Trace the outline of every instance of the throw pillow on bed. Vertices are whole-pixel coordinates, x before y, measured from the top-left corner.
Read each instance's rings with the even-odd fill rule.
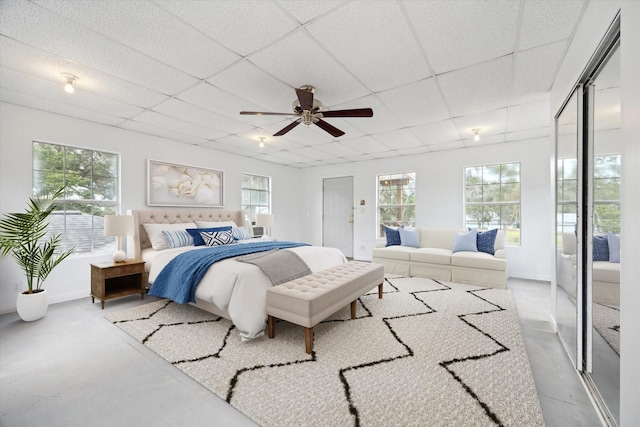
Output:
[[[488,231],[478,232],[476,246],[477,244],[477,251],[487,253],[494,256],[495,250],[495,242],[498,230],[499,229],[493,229]]]
[[[385,231],[386,241],[386,246],[402,245],[401,244],[401,240],[398,228],[394,228],[386,226],[383,226]]]
[[[194,240],[192,236],[184,230],[162,230],[162,233],[167,241],[169,248],[176,248],[180,247],[191,246],[194,244]]]
[[[247,227],[233,227],[232,232],[232,234],[235,240],[243,240],[250,239],[252,238],[249,232],[246,228]]]
[[[478,232],[477,229],[473,229],[468,232],[456,232],[455,241],[453,252],[467,251],[472,252],[478,252],[477,245],[477,236]]]
[[[231,231],[233,227],[229,226],[224,227],[204,228],[190,228],[185,230],[193,237],[195,246],[201,246],[205,245],[205,241],[203,239],[201,235],[202,232],[208,232]]]
[[[161,250],[168,249],[169,247],[167,240],[162,232],[163,231],[184,230],[190,227],[195,227],[195,223],[190,222],[188,223],[175,223],[171,224],[159,223],[150,223],[142,224],[145,230],[152,247],[155,250]]]
[[[200,234],[204,242],[208,246],[217,246],[229,244],[234,242],[232,231],[228,230],[229,231],[210,231],[212,232],[201,231]]]

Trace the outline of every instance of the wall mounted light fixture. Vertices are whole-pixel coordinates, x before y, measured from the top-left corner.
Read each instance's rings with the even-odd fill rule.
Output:
[[[473,136],[474,141],[478,142],[480,139],[479,133],[480,129],[476,128],[477,129],[472,129],[473,134],[474,132],[474,138]]]
[[[78,80],[78,77],[69,73],[61,73],[61,74],[66,81],[66,83],[64,87],[65,92],[70,93],[74,93],[74,89],[75,81]]]

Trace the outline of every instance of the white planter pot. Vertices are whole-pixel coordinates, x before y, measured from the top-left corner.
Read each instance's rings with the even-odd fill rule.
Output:
[[[43,317],[47,311],[48,305],[47,293],[44,289],[43,291],[31,294],[25,293],[19,293],[17,300],[17,311],[20,317],[24,321],[34,321]]]

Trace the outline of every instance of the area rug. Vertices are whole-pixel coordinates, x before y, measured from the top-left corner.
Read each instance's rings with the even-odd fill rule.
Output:
[[[386,277],[383,299],[378,299],[376,290],[358,299],[356,319],[351,320],[349,306],[315,327],[314,349],[311,355],[305,354],[303,328],[283,321],[277,322],[275,339],[263,338],[241,342],[238,332],[230,322],[189,305],[181,305],[163,300],[105,316],[111,321],[179,369],[263,426],[495,426],[543,426],[544,422],[512,294],[508,291],[417,278]]]
[[[620,354],[620,312],[619,307],[597,303],[593,303],[593,325],[596,330],[618,355]]]

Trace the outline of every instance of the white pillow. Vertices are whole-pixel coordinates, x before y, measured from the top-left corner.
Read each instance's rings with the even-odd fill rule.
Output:
[[[197,228],[212,228],[229,226],[233,227],[237,227],[237,224],[233,221],[195,221]]]
[[[162,232],[164,230],[168,231],[177,230],[185,230],[188,228],[194,228],[197,226],[192,221],[187,223],[163,224],[155,224],[151,223],[143,225],[151,243],[153,250],[162,250],[170,248],[167,240]]]
[[[244,227],[233,227],[232,229],[232,233],[235,240],[242,240],[251,239],[252,237],[247,228],[247,227],[242,226]]]

